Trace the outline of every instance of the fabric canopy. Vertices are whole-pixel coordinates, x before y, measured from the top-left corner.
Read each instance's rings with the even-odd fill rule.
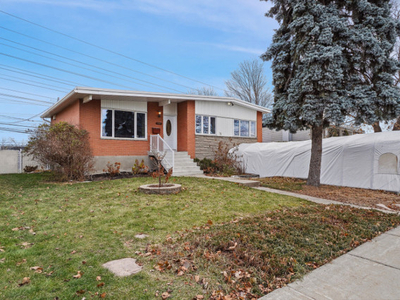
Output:
[[[400,146],[400,131],[378,133],[329,138],[323,140],[323,147],[321,173],[321,183],[324,184],[383,190],[400,192],[400,175],[399,168]],[[241,144],[236,153],[243,161],[246,172],[260,175],[260,177],[269,177],[278,176],[302,178],[307,178],[311,153],[311,140],[307,141]]]

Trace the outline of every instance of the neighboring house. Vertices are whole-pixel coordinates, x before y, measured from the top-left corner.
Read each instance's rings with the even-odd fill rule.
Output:
[[[311,140],[311,130],[303,130],[292,134],[288,131],[284,130],[275,131],[277,130],[272,130],[266,127],[263,127],[262,132],[262,140],[264,143],[271,142],[281,142],[298,141]],[[333,137],[338,136],[345,136],[352,135],[360,133],[360,129],[350,126],[343,125],[338,127],[334,126],[329,127],[324,129],[323,134],[323,138]]]
[[[63,121],[73,124],[87,130],[90,134],[90,142],[95,158],[95,169],[100,172],[106,166],[107,162],[120,162],[123,170],[130,170],[136,158],[149,164],[148,151],[155,145],[161,143],[155,136],[160,135],[175,152],[187,152],[191,158],[211,158],[220,140],[235,143],[253,143],[262,141],[262,113],[270,113],[270,110],[244,101],[232,98],[196,95],[172,94],[89,88],[77,87],[63,98],[42,114],[41,118],[51,118],[52,123]]]

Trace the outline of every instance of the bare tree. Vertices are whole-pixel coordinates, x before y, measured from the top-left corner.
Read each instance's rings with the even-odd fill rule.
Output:
[[[263,64],[256,59],[251,61],[247,60],[239,64],[239,68],[231,73],[231,79],[225,82],[227,89],[224,94],[229,97],[237,97],[242,100],[265,107],[269,106],[272,102],[272,96],[267,87],[266,88],[267,79],[264,73],[264,69]]]
[[[198,89],[190,89],[188,92],[188,94],[196,95],[213,96],[218,96],[217,92],[211,87],[202,87]]]

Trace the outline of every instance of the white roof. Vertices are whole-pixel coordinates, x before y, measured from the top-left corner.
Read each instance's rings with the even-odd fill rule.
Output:
[[[58,113],[77,100],[80,99],[91,96],[93,100],[109,99],[111,98],[117,100],[135,101],[158,102],[169,100],[173,102],[177,103],[189,100],[196,101],[231,102],[236,105],[248,108],[265,113],[269,113],[270,109],[241,100],[229,97],[209,96],[186,94],[175,94],[163,93],[147,92],[123,90],[106,89],[83,87],[76,87],[69,93],[67,95],[52,106],[41,115],[41,118],[49,118]]]

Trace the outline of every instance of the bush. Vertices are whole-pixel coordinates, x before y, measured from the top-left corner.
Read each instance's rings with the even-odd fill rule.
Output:
[[[59,176],[61,180],[83,180],[85,175],[89,173],[93,167],[93,157],[89,142],[89,132],[72,125],[65,122],[60,122],[52,125],[46,124],[40,125],[37,129],[32,132],[29,140],[28,145],[24,151],[45,165],[50,164]]]
[[[116,162],[113,164],[109,162],[108,162],[106,166],[106,169],[103,169],[103,172],[107,173],[107,175],[111,177],[118,176],[120,174],[120,170],[121,164],[122,163]]]
[[[214,158],[213,162],[216,166],[217,170],[221,173],[230,176],[234,174],[244,174],[244,169],[243,164],[241,158],[235,153],[238,151],[237,144],[231,142],[220,141],[217,148],[214,152]]]
[[[32,166],[26,165],[23,170],[24,170],[25,173],[30,173],[36,171],[38,168],[37,164],[36,166]]]
[[[133,168],[132,166],[132,170],[133,174],[137,175],[138,174],[147,174],[149,171],[149,167],[145,165],[143,158],[139,164],[138,158],[137,160],[136,158]]]
[[[244,169],[243,164],[241,158],[236,153],[238,149],[236,144],[230,140],[229,142],[223,141],[219,141],[217,149],[214,150],[214,160],[206,158],[202,159],[195,158],[194,161],[199,165],[201,170],[205,173],[209,173],[213,174],[217,173],[229,176],[236,174],[244,174]]]

